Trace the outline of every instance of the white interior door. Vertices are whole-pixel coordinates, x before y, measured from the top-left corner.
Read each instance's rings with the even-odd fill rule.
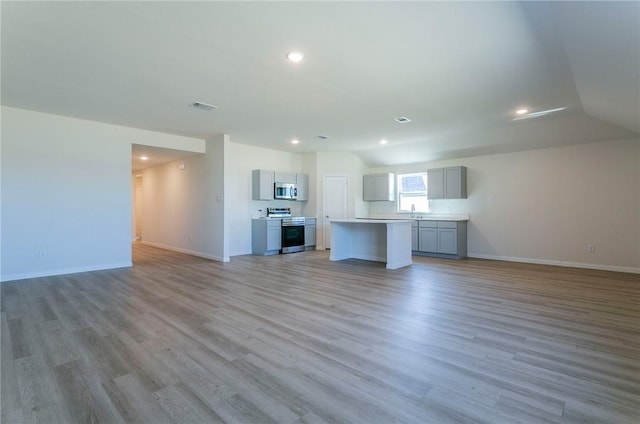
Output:
[[[349,176],[324,176],[323,201],[323,219],[324,223],[323,227],[324,241],[324,245],[325,249],[329,249],[331,245],[331,233],[330,219],[344,219],[348,217],[348,190]]]

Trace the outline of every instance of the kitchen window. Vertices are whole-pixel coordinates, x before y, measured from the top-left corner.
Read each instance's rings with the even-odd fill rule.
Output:
[[[429,212],[429,206],[427,192],[427,172],[422,173],[402,174],[398,174],[397,180],[398,194],[398,199],[397,208],[398,212]]]

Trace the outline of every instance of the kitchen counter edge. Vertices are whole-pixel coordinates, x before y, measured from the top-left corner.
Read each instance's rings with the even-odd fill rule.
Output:
[[[385,216],[358,217],[357,219],[382,220],[402,220],[425,221],[469,221],[470,219],[469,215],[437,215],[422,215],[414,217]]]

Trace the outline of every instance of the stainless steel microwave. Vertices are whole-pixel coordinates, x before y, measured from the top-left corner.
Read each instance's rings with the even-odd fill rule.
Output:
[[[285,183],[277,183],[277,181],[274,185],[274,198],[276,199],[297,200],[297,187],[295,184]]]

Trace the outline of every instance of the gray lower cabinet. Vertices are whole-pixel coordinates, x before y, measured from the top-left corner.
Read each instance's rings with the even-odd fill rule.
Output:
[[[412,251],[417,251],[419,247],[419,236],[418,221],[413,221],[411,229],[411,235]]]
[[[412,238],[412,249],[415,253],[427,256],[434,256],[452,258],[465,258],[467,255],[467,221],[425,221],[417,222],[416,246]],[[412,226],[412,237],[414,228]]]
[[[281,248],[282,231],[281,230],[281,219],[252,219],[252,254],[257,255],[271,255],[278,254]]]
[[[304,231],[305,235],[305,250],[311,250],[315,249],[316,243],[316,218],[305,218],[305,227]]]
[[[419,246],[418,250],[422,252],[437,252],[437,248],[438,244],[437,239],[437,221],[420,221],[419,224]]]

